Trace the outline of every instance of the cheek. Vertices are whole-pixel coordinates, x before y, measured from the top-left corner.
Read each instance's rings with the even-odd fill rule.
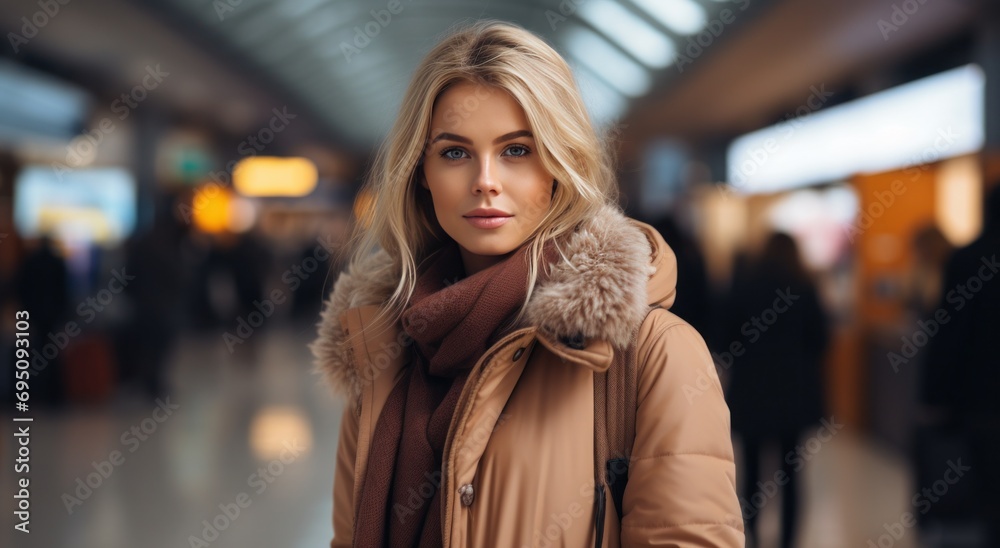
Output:
[[[551,183],[548,185],[540,185],[532,190],[527,197],[527,201],[525,205],[525,211],[528,217],[532,219],[539,219],[544,216],[548,210],[551,203]]]
[[[464,221],[460,217],[463,207],[467,207],[468,203],[464,203],[464,197],[453,189],[449,188],[445,185],[439,185],[433,196],[434,209],[439,223],[444,227],[453,227],[457,222],[460,226],[464,226]]]
[[[447,174],[428,166],[424,171],[424,182],[425,186],[431,194],[433,201],[436,205],[441,205],[446,203],[452,199],[453,190],[454,186],[449,179]]]

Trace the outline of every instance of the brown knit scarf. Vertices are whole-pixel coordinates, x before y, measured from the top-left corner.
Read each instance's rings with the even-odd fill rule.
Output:
[[[443,447],[458,400],[471,369],[488,348],[509,331],[504,325],[520,307],[527,292],[529,243],[524,244],[501,262],[466,278],[458,244],[452,241],[428,259],[429,265],[418,277],[410,303],[402,317],[403,329],[415,342],[412,365],[394,387],[377,421],[355,518],[354,547],[438,547],[442,545],[440,484]],[[554,247],[549,242],[544,247],[545,261],[552,260]]]

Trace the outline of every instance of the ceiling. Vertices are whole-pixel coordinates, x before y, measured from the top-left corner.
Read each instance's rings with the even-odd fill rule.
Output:
[[[865,93],[879,91],[880,80],[894,64],[905,61],[950,37],[972,30],[978,8],[974,0],[943,0],[919,3],[919,8],[896,28],[879,24],[893,22],[893,6],[901,4],[898,0],[840,0],[836,2],[785,0],[780,1],[714,51],[708,62],[691,64],[685,76],[643,98],[623,121],[632,129],[631,141],[641,142],[655,135],[675,136],[689,143],[725,139],[772,124],[792,114],[818,89],[822,95],[837,93],[866,79],[874,80]]]
[[[206,127],[237,135],[258,128],[268,119],[270,109],[289,103],[273,85],[264,85],[233,57],[184,36],[175,25],[148,9],[126,0],[88,0],[84,3],[59,4],[59,11],[50,17],[38,18],[46,23],[11,55],[13,61],[22,63],[52,77],[87,90],[96,102],[92,106],[99,111],[111,109],[112,101],[141,83],[149,67],[158,67],[167,74],[154,90],[150,90],[135,112],[141,114],[157,109],[204,122]],[[34,18],[40,9],[35,0],[4,0],[0,5],[0,31],[24,33],[23,18]],[[288,136],[302,133],[304,125],[289,128]]]
[[[665,133],[691,142],[729,136],[765,125],[802,102],[815,84],[836,88],[865,68],[892,62],[967,26],[976,14],[973,0],[941,0],[926,3],[887,41],[876,22],[891,15],[893,0],[512,0],[92,0],[64,5],[14,57],[41,63],[111,99],[139,82],[149,64],[160,64],[172,74],[148,101],[241,136],[265,126],[274,108],[288,107],[300,117],[281,138],[328,143],[364,159],[388,129],[414,67],[437,40],[460,23],[488,17],[514,22],[544,37],[563,54],[573,68],[592,115],[601,125],[620,120],[632,144]],[[39,10],[36,0],[5,0],[0,7],[0,31],[19,31],[24,17]]]
[[[391,0],[367,2],[336,0],[164,0],[168,4],[248,58],[268,78],[293,91],[320,117],[320,121],[352,145],[371,146],[388,130],[412,70],[436,41],[458,23],[488,17],[514,22],[546,38],[571,63],[594,119],[603,124],[625,113],[633,100],[648,93],[669,72],[674,71],[675,49],[718,16],[721,10],[747,5],[750,0],[553,0],[535,1]]]

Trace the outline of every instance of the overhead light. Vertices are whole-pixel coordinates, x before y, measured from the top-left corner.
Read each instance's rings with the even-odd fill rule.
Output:
[[[632,97],[642,96],[650,89],[651,83],[649,75],[645,69],[599,35],[589,30],[576,26],[568,30],[565,40],[572,55],[606,82],[623,94]]]
[[[233,184],[237,191],[245,196],[260,197],[300,197],[309,194],[316,187],[318,176],[317,167],[307,158],[286,158],[257,156],[241,160],[233,170]]]
[[[707,22],[707,16],[703,7],[693,0],[631,0],[637,6],[666,27],[679,34],[688,35],[696,33],[703,29]]]
[[[983,193],[982,176],[976,156],[971,154],[943,161],[937,173],[938,182],[935,186],[935,217],[942,232],[953,245],[965,246],[977,237],[982,228],[982,211]]]
[[[656,69],[664,68],[673,62],[676,52],[673,41],[633,12],[610,0],[592,0],[583,5],[579,13],[581,17],[613,40],[624,49],[647,66]]]
[[[877,173],[917,166],[978,151],[984,144],[985,75],[978,65],[966,65],[810,114],[811,104],[820,88],[800,109],[807,111],[800,116],[744,135],[734,140],[727,152],[728,180],[737,191],[748,193],[776,192],[799,186],[841,179],[860,173]]]
[[[203,232],[210,233],[222,233],[228,229],[231,221],[231,204],[233,197],[232,193],[228,189],[214,185],[206,184],[196,189],[192,197],[190,209],[194,226]]]

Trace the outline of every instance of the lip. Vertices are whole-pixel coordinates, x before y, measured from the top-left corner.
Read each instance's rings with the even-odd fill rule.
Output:
[[[492,216],[484,217],[476,216],[474,217],[465,217],[468,222],[475,227],[483,229],[495,229],[507,223],[512,217],[510,216]]]
[[[465,217],[510,217],[512,215],[502,210],[491,208],[477,208],[463,215]]]
[[[507,223],[513,216],[505,211],[493,208],[478,208],[469,212],[463,216],[469,223],[478,228],[485,229],[492,229],[497,228]]]

